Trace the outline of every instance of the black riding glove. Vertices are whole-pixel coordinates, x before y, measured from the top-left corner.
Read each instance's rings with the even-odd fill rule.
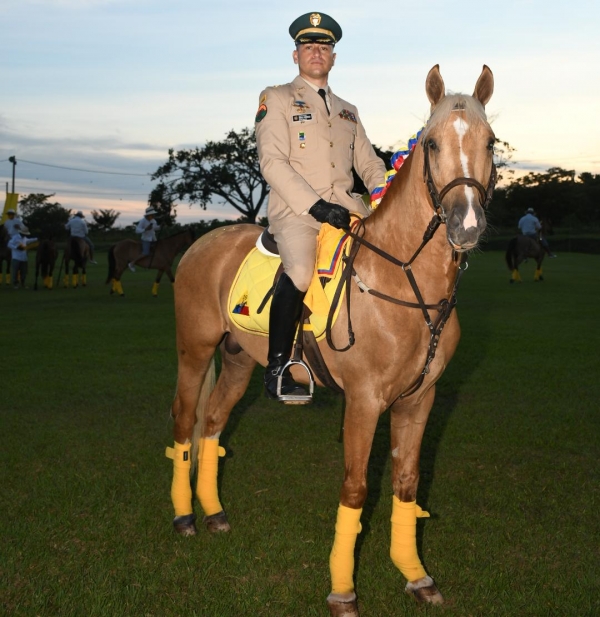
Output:
[[[350,214],[348,210],[340,205],[328,202],[320,198],[309,210],[309,214],[313,216],[319,223],[327,223],[339,229],[349,229],[350,225]]]

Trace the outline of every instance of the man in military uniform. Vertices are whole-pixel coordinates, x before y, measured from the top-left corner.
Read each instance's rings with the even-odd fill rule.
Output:
[[[264,379],[267,396],[278,400],[277,381],[289,359],[302,308],[303,299],[313,274],[316,255],[316,240],[321,223],[328,223],[338,228],[349,228],[351,211],[367,216],[368,211],[359,195],[352,194],[354,168],[370,192],[383,182],[386,170],[383,161],[377,157],[361,123],[356,107],[336,96],[328,86],[328,75],[335,62],[334,46],[342,38],[342,31],[337,21],[322,13],[308,13],[295,20],[288,29],[296,45],[292,56],[299,69],[299,75],[292,83],[265,89],[260,96],[255,126],[261,172],[271,188],[268,206],[269,229],[276,239],[284,269],[273,295],[270,313],[268,363]],[[281,395],[292,396],[306,395],[305,389],[294,381],[287,370],[282,375]]]

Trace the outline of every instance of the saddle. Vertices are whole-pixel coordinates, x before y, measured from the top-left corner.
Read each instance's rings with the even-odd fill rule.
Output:
[[[349,237],[345,232],[327,225],[322,225],[317,241],[317,256],[314,274],[304,300],[304,310],[301,321],[302,340],[296,342],[296,346],[301,348],[310,364],[322,383],[338,392],[343,392],[330,376],[316,344],[326,336],[327,320],[342,271],[343,258],[348,254],[350,246]],[[230,316],[235,325],[242,330],[260,336],[268,336],[269,315],[271,298],[278,278],[283,269],[274,238],[266,228],[241,264],[231,286],[227,305]],[[341,304],[342,297],[336,305],[331,324],[335,323]]]

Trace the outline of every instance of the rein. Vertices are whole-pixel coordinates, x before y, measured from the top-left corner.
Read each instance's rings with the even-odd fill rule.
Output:
[[[353,277],[361,292],[366,292],[374,296],[397,305],[420,309],[430,333],[428,351],[423,370],[414,382],[397,397],[404,398],[416,392],[422,384],[430,369],[430,365],[435,356],[442,331],[449,318],[456,303],[456,294],[462,273],[469,267],[466,259],[459,264],[453,286],[448,298],[444,298],[436,304],[425,303],[412,270],[412,264],[426,245],[430,241],[441,224],[446,222],[446,215],[442,203],[444,196],[453,188],[460,185],[475,187],[479,193],[481,206],[485,208],[490,202],[496,181],[496,169],[493,163],[487,189],[475,179],[464,177],[454,179],[438,192],[433,180],[429,160],[429,148],[424,145],[424,178],[432,203],[434,214],[425,231],[420,245],[407,262],[403,262],[364,239],[365,227],[364,220],[360,219],[355,225],[356,232],[348,229],[345,234],[355,240],[348,256],[343,258],[345,267],[333,298],[326,325],[326,337],[329,347],[334,351],[345,352],[355,344],[355,338],[351,323],[349,278]],[[389,262],[401,268],[406,275],[417,300],[412,302],[393,297],[368,287],[360,278],[354,269],[354,261],[362,245]],[[348,344],[342,348],[337,348],[332,339],[332,324],[344,287],[346,288],[346,299],[348,322]],[[453,250],[453,261],[458,261],[458,253]],[[434,320],[428,311],[438,311]]]

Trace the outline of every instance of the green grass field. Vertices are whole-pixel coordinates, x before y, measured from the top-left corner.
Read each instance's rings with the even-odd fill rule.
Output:
[[[0,614],[20,616],[103,616],[302,617],[327,615],[328,561],[343,470],[341,445],[337,441],[340,418],[339,398],[320,389],[312,406],[300,409],[276,405],[262,397],[259,370],[221,440],[229,452],[221,468],[221,497],[233,528],[229,535],[182,538],[173,533],[170,493],[171,465],[163,450],[173,442],[169,408],[176,382],[172,288],[164,281],[156,299],[150,295],[153,272],[126,273],[123,279],[126,298],[111,297],[105,284],[106,254],[99,253],[99,266],[89,266],[88,288],[14,291],[8,286],[0,287],[2,370],[0,381],[0,508]],[[417,529],[422,560],[447,600],[444,607],[417,606],[403,591],[404,581],[389,559],[391,501],[388,416],[383,415],[376,435],[369,473],[370,490],[358,546],[356,582],[362,617],[426,615],[462,616],[594,616],[600,614],[599,399],[598,317],[600,256],[564,253],[545,263],[545,283],[533,283],[533,263],[522,266],[523,284],[511,285],[501,252],[473,255],[459,291],[458,311],[464,333],[457,353],[441,381],[423,445],[419,503],[433,515]]]

